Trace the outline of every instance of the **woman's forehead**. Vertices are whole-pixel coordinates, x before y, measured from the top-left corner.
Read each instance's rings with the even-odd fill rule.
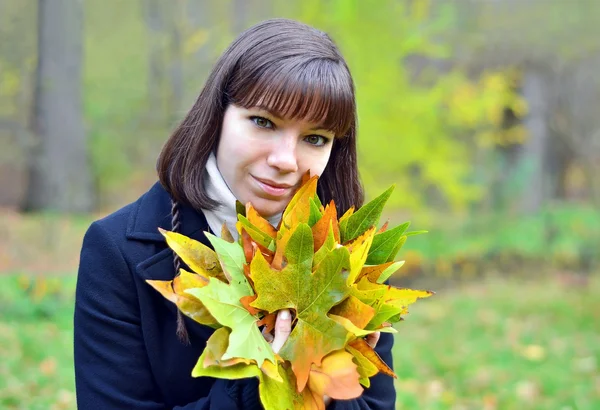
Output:
[[[310,125],[312,129],[326,130],[340,136],[344,134],[350,125],[354,112],[350,112],[342,101],[337,101],[324,95],[316,95],[313,93],[304,96],[299,93],[289,92],[280,92],[278,93],[264,93],[253,102],[251,98],[243,102],[242,107],[249,109],[257,109],[277,118],[286,121],[300,121]]]

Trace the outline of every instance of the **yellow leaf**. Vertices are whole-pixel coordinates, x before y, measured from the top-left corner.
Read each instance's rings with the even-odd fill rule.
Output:
[[[195,272],[204,276],[208,276],[217,278],[227,283],[227,281],[215,252],[207,246],[198,241],[192,239],[178,233],[168,231],[158,228],[166,239],[168,246]]]
[[[348,285],[351,285],[355,283],[361,271],[368,256],[369,249],[372,243],[376,231],[376,227],[372,227],[365,232],[346,246],[350,252],[350,262],[351,270],[348,279]]]

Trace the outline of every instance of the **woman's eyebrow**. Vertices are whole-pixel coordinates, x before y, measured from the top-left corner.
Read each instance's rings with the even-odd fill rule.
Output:
[[[267,114],[274,119],[278,121],[283,121],[286,119],[272,112],[268,107],[260,105],[255,106],[250,109],[253,109],[264,112],[266,114]],[[320,124],[318,125],[310,128],[309,131],[325,131],[329,133],[336,134],[331,130],[327,129],[324,124]]]

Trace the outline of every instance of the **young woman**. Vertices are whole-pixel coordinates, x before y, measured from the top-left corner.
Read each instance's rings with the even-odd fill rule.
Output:
[[[353,79],[337,47],[325,33],[295,21],[275,19],[258,24],[240,35],[218,60],[196,102],[164,146],[157,163],[159,182],[135,202],[92,224],[84,238],[78,278],[74,321],[75,337],[74,347],[77,402],[80,409],[260,409],[257,379],[228,380],[192,377],[191,372],[213,330],[180,315],[175,306],[147,284],[146,279],[173,280],[179,263],[158,231],[158,227],[177,231],[211,246],[202,232],[219,233],[224,220],[235,233],[235,200],[249,202],[275,225],[305,173],[320,175],[318,193],[324,204],[335,198],[340,215],[353,205],[360,206],[364,200],[356,160],[356,112]],[[345,401],[327,400],[330,409],[394,409],[395,393],[392,378],[379,374],[372,379],[371,386],[357,399]],[[282,310],[278,316],[272,348],[277,352],[290,333],[290,313]],[[386,363],[392,367],[392,335],[386,334],[368,340]]]

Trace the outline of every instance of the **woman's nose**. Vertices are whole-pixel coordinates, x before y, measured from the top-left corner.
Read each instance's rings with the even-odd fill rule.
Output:
[[[296,172],[298,169],[298,165],[296,151],[296,137],[284,137],[274,143],[267,158],[267,162],[269,166],[276,168],[281,172]]]

